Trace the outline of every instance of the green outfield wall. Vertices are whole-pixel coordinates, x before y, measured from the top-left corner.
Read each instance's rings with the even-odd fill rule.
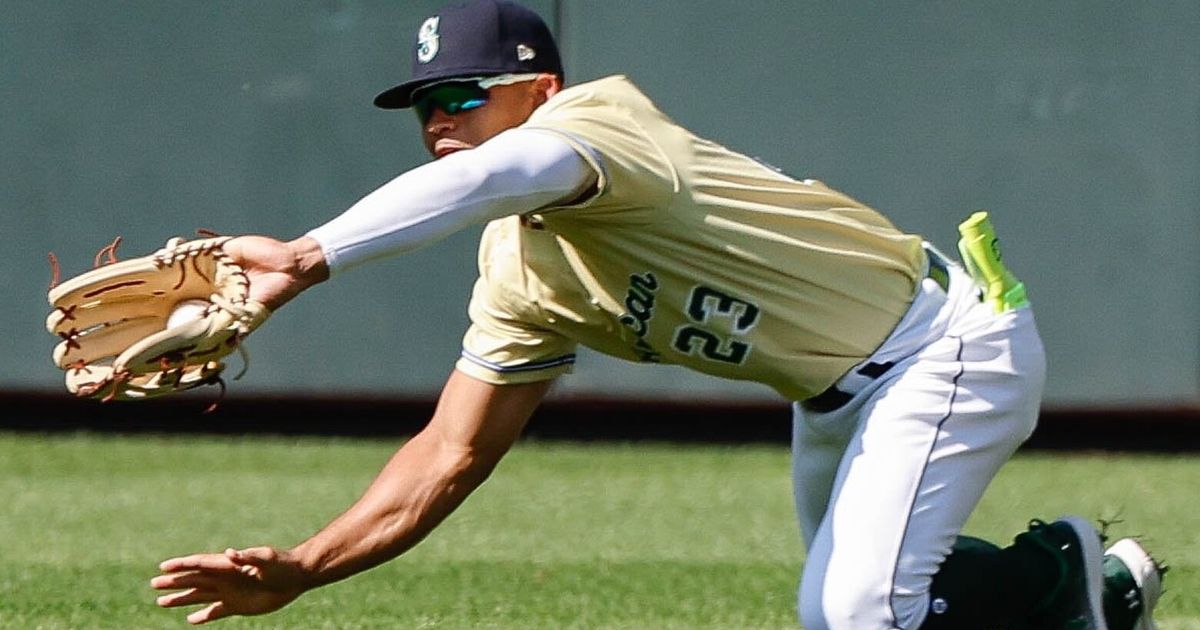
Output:
[[[618,72],[628,74],[677,121],[799,177],[820,179],[884,211],[901,225],[952,251],[957,222],[979,208],[991,210],[1012,268],[1027,282],[1049,353],[1047,404],[1062,407],[1200,407],[1200,2],[823,2],[663,0],[648,1],[530,1],[560,32],[570,84]],[[424,160],[412,115],[375,109],[369,102],[378,91],[406,78],[415,28],[441,2],[136,0],[116,2],[6,0],[0,4],[0,254],[1,390],[58,392],[62,377],[48,359],[55,340],[44,331],[50,250],[57,254],[67,275],[90,267],[93,253],[120,234],[126,255],[146,253],[174,235],[192,235],[197,228],[292,238],[333,216],[385,181]],[[282,310],[248,342],[252,365],[230,395],[392,396],[418,398],[435,393],[457,356],[475,264],[475,228],[408,256],[348,271]],[[558,395],[642,399],[769,399],[766,389],[658,368],[632,366],[585,353]]]

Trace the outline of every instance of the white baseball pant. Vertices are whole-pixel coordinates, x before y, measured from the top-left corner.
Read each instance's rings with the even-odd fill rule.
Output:
[[[951,264],[947,291],[930,277],[923,280],[911,308],[877,352],[837,382],[834,387],[853,396],[840,408],[819,412],[794,403],[793,476],[798,517],[808,552],[799,589],[799,616],[806,630],[917,629],[926,617],[931,580],[991,480],[1036,425],[1045,377],[1044,352],[1030,308],[998,314],[978,299],[978,287],[960,266]],[[859,372],[876,373],[890,362],[892,366],[874,379]]]

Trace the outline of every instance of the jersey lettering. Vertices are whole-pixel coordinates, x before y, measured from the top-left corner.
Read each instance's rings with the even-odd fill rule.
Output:
[[[640,360],[646,362],[660,362],[660,354],[649,345],[645,340],[649,327],[649,322],[652,317],[655,303],[655,294],[659,286],[657,279],[651,271],[643,274],[634,274],[630,276],[630,284],[624,304],[628,313],[619,317],[619,321],[633,331],[637,337],[635,344],[635,349]]]
[[[759,316],[760,310],[755,304],[733,297],[710,287],[698,286],[691,291],[686,310],[687,314],[694,324],[706,324],[703,328],[697,325],[684,325],[677,328],[672,346],[675,350],[690,355],[698,353],[703,359],[735,364],[743,364],[752,348],[751,344],[721,336],[709,329],[717,322],[709,322],[714,318],[729,318],[731,335],[743,335],[753,328]]]

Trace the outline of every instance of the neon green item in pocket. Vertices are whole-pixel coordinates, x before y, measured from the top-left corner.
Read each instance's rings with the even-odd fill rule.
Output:
[[[969,273],[984,289],[984,300],[992,305],[994,312],[1002,313],[1024,307],[1029,305],[1024,284],[1017,279],[1003,264],[998,240],[994,228],[986,211],[978,211],[958,226],[961,237],[958,243],[960,253]]]

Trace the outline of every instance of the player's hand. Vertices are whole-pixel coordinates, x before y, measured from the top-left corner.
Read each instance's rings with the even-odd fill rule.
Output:
[[[290,603],[306,590],[305,572],[289,553],[269,547],[256,547],[240,550],[228,549],[223,553],[198,554],[166,560],[158,566],[163,573],[150,581],[154,589],[177,591],[157,597],[156,603],[165,608],[200,604],[205,607],[188,615],[186,620],[192,624],[201,624],[234,615],[259,615],[277,610]]]
[[[263,304],[274,311],[309,287],[328,278],[329,273],[319,244],[311,238],[304,237],[288,242],[262,236],[239,236],[225,244],[224,250],[246,273],[250,282],[250,298]]]

